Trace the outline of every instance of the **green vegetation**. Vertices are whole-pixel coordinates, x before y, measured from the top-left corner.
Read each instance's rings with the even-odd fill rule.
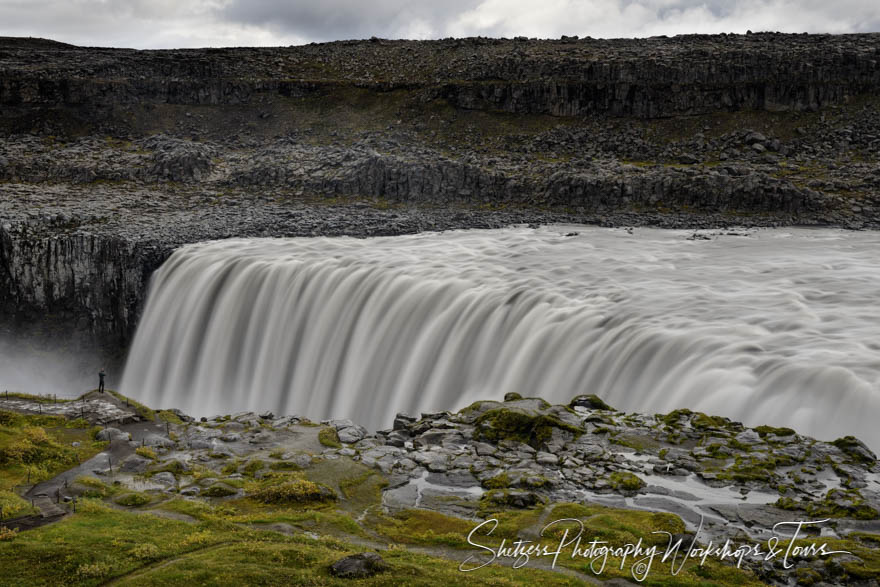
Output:
[[[122,490],[120,486],[116,485],[109,485],[94,477],[80,477],[75,480],[75,484],[84,488],[82,496],[86,498],[94,498],[101,499],[113,496],[119,494]]]
[[[268,504],[290,503],[299,504],[322,503],[336,499],[336,494],[331,489],[308,480],[292,476],[281,476],[277,477],[268,477],[265,481],[251,485],[248,489],[248,496],[256,501]]]
[[[771,456],[764,458],[755,457],[748,455],[737,455],[732,465],[718,472],[718,479],[729,480],[739,483],[746,483],[753,481],[773,484],[776,478],[775,469],[780,466],[789,465],[793,462],[791,458],[783,455]]]
[[[341,448],[342,446],[335,428],[329,427],[323,427],[318,434],[318,440],[323,445],[332,448]]]
[[[169,472],[177,476],[187,472],[187,466],[179,460],[173,459],[161,463],[150,469],[147,475],[150,476],[163,472]]]
[[[30,503],[11,491],[5,490],[0,490],[0,520],[4,520],[33,514],[37,511],[32,507]]]
[[[622,471],[617,471],[610,474],[608,479],[609,483],[613,488],[626,491],[637,491],[647,485],[643,480],[633,473]]]
[[[797,500],[787,497],[782,497],[774,504],[779,508],[787,510],[802,510],[815,519],[826,518],[837,518],[848,517],[863,520],[872,520],[880,518],[880,512],[865,503],[863,496],[857,489],[839,489],[835,488],[828,491],[823,499],[815,501],[805,500]]]
[[[24,415],[0,410],[0,490],[9,490],[17,486],[36,483],[48,479],[97,454],[107,443],[93,441],[92,428],[81,420],[69,421],[59,416]],[[72,442],[80,442],[80,447],[73,447]]]
[[[149,421],[156,421],[156,412],[144,405],[113,390],[106,390],[106,392],[112,395],[118,400],[123,402],[134,409],[138,415]]]
[[[218,483],[208,488],[201,493],[202,496],[213,498],[221,498],[235,495],[237,491],[226,484]]]
[[[589,394],[587,395],[579,395],[572,399],[569,405],[571,407],[578,405],[591,409],[611,411],[616,411],[595,394]]]
[[[769,435],[774,435],[780,437],[791,436],[795,434],[795,431],[789,428],[781,427],[774,427],[763,425],[765,426],[759,426],[755,428],[755,431],[763,438]]]
[[[279,584],[310,585],[351,585],[349,581],[335,579],[329,574],[328,565],[343,557],[365,549],[328,536],[314,539],[249,529],[216,519],[191,524],[144,514],[136,514],[111,510],[98,503],[85,500],[78,513],[58,523],[21,534],[0,542],[0,575],[7,586],[22,586],[75,584],[89,586],[116,580],[122,585],[148,585],[188,584],[211,585]],[[358,581],[357,585],[452,585],[460,582],[459,561],[437,558],[393,548],[382,553],[391,570],[371,579]],[[512,570],[493,566],[472,573],[469,579],[479,584],[510,585],[578,585],[579,581],[554,573],[529,569]]]
[[[483,482],[482,484],[485,488],[490,489],[501,489],[509,487],[511,483],[511,480],[508,474],[505,472],[497,475]]]
[[[136,454],[142,457],[150,459],[155,461],[157,458],[157,454],[152,448],[148,447],[140,447],[135,450]]]
[[[163,410],[155,413],[156,417],[161,421],[177,425],[183,425],[184,423],[177,414],[168,410]]]
[[[151,502],[151,498],[147,495],[143,493],[137,493],[134,492],[130,493],[126,493],[115,499],[116,504],[128,507],[139,507],[147,504]]]
[[[871,457],[871,454],[864,450],[862,443],[852,436],[847,436],[834,441],[831,443],[856,462],[864,464],[872,464],[877,461]]]
[[[264,468],[265,464],[262,460],[257,459],[253,459],[246,464],[243,470],[243,474],[247,476],[253,477],[255,473]],[[273,463],[273,469],[275,468],[274,465],[277,463]]]
[[[525,443],[537,448],[551,437],[554,428],[570,433],[576,438],[583,434],[583,430],[575,426],[566,423],[554,416],[543,414],[536,415],[522,410],[511,408],[499,408],[488,411],[480,416],[475,423],[477,427],[475,436],[479,439],[497,443],[502,440],[514,440]]]

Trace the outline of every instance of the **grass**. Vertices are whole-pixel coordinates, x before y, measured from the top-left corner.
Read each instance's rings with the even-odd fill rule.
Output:
[[[115,511],[93,501],[85,500],[78,513],[56,524],[20,534],[9,540],[0,541],[0,573],[6,586],[66,585],[98,585],[117,579],[121,585],[158,585],[181,584],[218,585],[348,585],[356,583],[333,578],[329,573],[328,565],[343,557],[366,549],[329,537],[311,539],[301,535],[290,537],[273,532],[257,531],[217,520],[188,523],[149,515]],[[391,549],[381,553],[391,569],[373,578],[355,582],[359,585],[458,585],[465,577],[458,570],[459,561],[439,558],[400,549]],[[512,570],[493,566],[470,574],[467,579],[477,584],[498,585],[579,585],[578,581],[553,573],[530,569]]]
[[[342,446],[336,430],[330,427],[324,427],[319,431],[318,438],[319,442],[323,445],[332,448],[341,448]]]
[[[150,421],[155,421],[157,417],[156,412],[144,405],[113,390],[106,390],[106,392],[112,395],[117,399],[125,403],[130,407],[134,408],[135,412],[143,418]]]
[[[72,402],[78,400],[67,398],[57,398],[54,396],[49,396],[35,395],[18,392],[9,392],[7,391],[0,395],[0,401],[7,398],[12,399],[22,399],[31,401],[37,403],[45,404],[64,403]]]
[[[38,510],[32,508],[30,503],[11,491],[3,490],[0,493],[0,520],[4,520],[33,514]]]
[[[69,421],[59,416],[24,415],[0,410],[0,490],[10,490],[18,486],[36,483],[50,478],[93,456],[102,450],[106,443],[94,441],[91,426],[82,420]],[[73,442],[80,442],[78,447],[71,446]]]

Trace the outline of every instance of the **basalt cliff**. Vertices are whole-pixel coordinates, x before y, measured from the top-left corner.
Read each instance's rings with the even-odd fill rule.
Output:
[[[236,236],[376,235],[518,223],[568,222],[696,228],[726,226],[830,225],[856,229],[880,226],[880,34],[834,36],[762,34],[630,39],[454,39],[418,42],[375,39],[294,47],[145,51],[75,47],[41,39],[0,38],[0,328],[101,350],[108,356],[120,356],[134,331],[151,273],[182,243]]]

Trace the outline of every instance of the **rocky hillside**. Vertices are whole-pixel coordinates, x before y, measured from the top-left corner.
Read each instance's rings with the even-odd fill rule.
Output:
[[[290,47],[154,51],[84,48],[36,39],[0,38],[0,329],[55,334],[77,332],[76,345],[100,343],[110,354],[121,352],[132,335],[151,272],[181,243],[232,236],[347,234],[361,236],[448,228],[501,226],[513,222],[585,222],[690,227],[742,225],[829,224],[853,228],[876,228],[880,219],[880,111],[880,35],[829,36],[756,34],[617,40],[454,39],[422,42],[373,40]]]

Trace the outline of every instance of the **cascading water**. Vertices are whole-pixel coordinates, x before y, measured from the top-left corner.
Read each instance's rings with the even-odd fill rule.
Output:
[[[880,432],[875,423],[880,411],[880,317],[875,299],[880,288],[879,234],[824,230],[764,230],[745,235],[721,235],[709,240],[688,240],[689,232],[644,229],[632,232],[578,226],[437,233],[372,239],[324,238],[230,240],[196,244],[177,250],[156,274],[124,375],[122,390],[153,406],[178,407],[197,416],[248,410],[304,415],[313,419],[347,417],[372,428],[388,426],[396,413],[458,409],[478,399],[499,399],[508,391],[564,403],[576,394],[595,393],[619,409],[651,413],[687,408],[730,417],[750,425],[784,425],[827,440],[851,433],[880,448]]]

